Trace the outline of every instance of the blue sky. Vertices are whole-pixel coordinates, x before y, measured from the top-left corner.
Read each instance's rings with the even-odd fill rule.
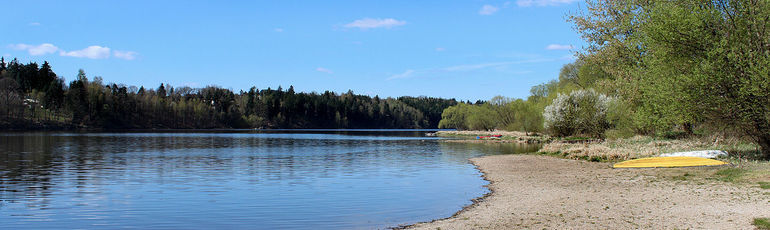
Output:
[[[200,87],[216,85],[237,91],[255,86],[262,88],[294,85],[296,90],[305,92],[330,90],[344,92],[350,89],[357,93],[384,96],[432,96],[467,100],[488,99],[496,95],[521,98],[527,96],[531,86],[557,78],[560,66],[572,61],[572,54],[584,44],[577,33],[565,19],[568,13],[577,11],[582,3],[576,0],[446,1],[76,1],[39,1],[3,1],[4,13],[0,25],[0,56],[18,57],[21,62],[49,60],[57,74],[70,82],[82,67],[90,77],[100,76],[107,82],[156,87],[161,83],[182,86]]]

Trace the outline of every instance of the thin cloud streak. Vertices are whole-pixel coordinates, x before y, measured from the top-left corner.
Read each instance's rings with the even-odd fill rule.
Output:
[[[138,53],[131,51],[120,51],[116,50],[113,52],[113,56],[116,58],[127,60],[134,60],[138,54]]]
[[[516,61],[500,62],[494,62],[474,64],[462,65],[458,65],[440,68],[436,68],[424,69],[417,70],[409,69],[402,73],[393,75],[385,79],[387,80],[402,79],[415,77],[419,75],[426,74],[444,73],[455,72],[464,72],[490,68],[503,67],[512,65],[532,63],[548,62],[562,60],[563,58],[548,58],[532,59]],[[519,71],[513,73],[518,74],[531,73],[531,71]]]
[[[499,10],[499,8],[491,5],[486,4],[488,5],[483,5],[481,9],[480,9],[478,13],[481,15],[491,15],[495,13]]]
[[[325,73],[330,74],[334,73],[330,70],[322,67],[318,67],[317,69],[316,67],[316,71]]]
[[[536,6],[540,7],[549,6],[557,6],[570,4],[579,1],[577,0],[517,0],[516,4],[520,7],[527,7]]]
[[[465,65],[459,65],[447,67],[442,69],[442,70],[447,72],[468,71],[496,67],[512,65],[518,64],[533,63],[553,61],[556,59],[531,59],[529,60],[516,61],[502,62],[497,62],[485,63]]]
[[[380,19],[368,18],[363,18],[344,25],[344,27],[349,28],[358,28],[364,30],[368,29],[381,28],[390,28],[407,24],[405,21],[401,21],[391,18]]]
[[[400,74],[395,74],[385,80],[389,80],[403,78],[407,78],[411,76],[415,71],[411,69],[409,69],[404,72]]]
[[[551,44],[546,47],[546,50],[569,50],[575,48],[571,45],[553,44]]]

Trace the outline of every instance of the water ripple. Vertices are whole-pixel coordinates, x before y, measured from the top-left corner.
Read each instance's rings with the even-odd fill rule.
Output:
[[[69,228],[107,229],[124,228],[157,229],[371,229],[429,220],[449,216],[486,192],[480,173],[467,162],[468,158],[488,154],[506,154],[534,150],[538,146],[516,145],[491,146],[441,142],[405,131],[390,133],[363,132],[253,133],[249,132],[228,133],[0,133],[0,222],[8,229],[58,229],[65,225]]]

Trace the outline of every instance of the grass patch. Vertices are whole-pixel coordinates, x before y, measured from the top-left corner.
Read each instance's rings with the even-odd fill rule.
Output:
[[[716,178],[715,179],[726,182],[735,182],[745,175],[748,170],[741,168],[725,168],[727,169],[722,169],[716,172],[715,174]]]
[[[758,183],[760,187],[760,188],[765,189],[770,189],[770,182],[758,182]]]
[[[759,229],[770,230],[770,218],[755,218],[753,221],[753,225]]]
[[[547,152],[539,151],[534,153],[537,154],[541,155],[557,157],[562,158],[566,157],[566,154],[562,153],[557,151],[558,152]]]
[[[686,174],[675,176],[673,176],[672,179],[676,180],[685,181],[689,179],[689,177],[693,176],[693,175],[689,173],[684,173]]]
[[[560,140],[569,141],[582,141],[595,140],[595,138],[588,137],[574,136],[568,136],[570,137],[565,137],[560,139]]]

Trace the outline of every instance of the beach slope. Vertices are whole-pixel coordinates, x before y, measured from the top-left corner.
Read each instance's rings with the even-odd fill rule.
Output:
[[[609,163],[589,162],[534,155],[499,155],[470,159],[480,169],[491,183],[489,187],[493,193],[450,218],[409,226],[415,229],[567,229],[629,229],[634,228],[659,229],[753,229],[752,218],[770,216],[770,191],[755,187],[738,185],[712,180],[702,180],[698,181],[661,179],[660,173],[678,173],[682,171],[659,171],[680,169],[612,169]],[[703,168],[691,168],[687,170],[715,170]]]

